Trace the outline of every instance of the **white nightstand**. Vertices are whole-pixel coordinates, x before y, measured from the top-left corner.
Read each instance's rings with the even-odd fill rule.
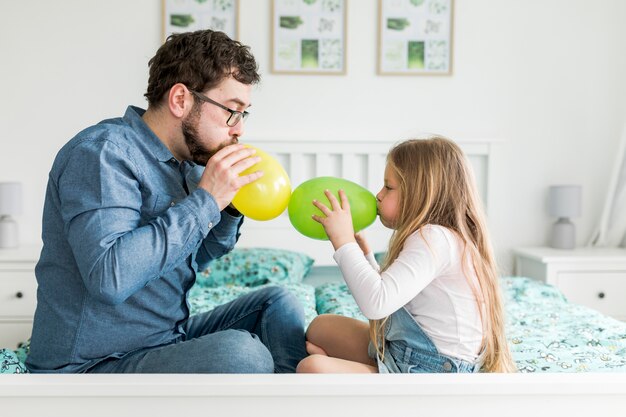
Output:
[[[584,305],[621,320],[626,320],[626,305],[624,301],[626,297],[626,249],[616,248],[582,248],[571,250],[561,250],[543,247],[534,248],[519,248],[513,250],[515,257],[515,275],[537,279],[557,287],[571,302]]]
[[[0,348],[16,348],[18,343],[25,341],[30,337],[36,305],[36,294],[37,286],[34,269],[40,255],[41,245],[24,245],[16,249],[0,249]]]

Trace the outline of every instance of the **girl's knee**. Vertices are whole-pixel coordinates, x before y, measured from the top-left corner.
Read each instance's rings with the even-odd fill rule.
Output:
[[[327,357],[323,355],[315,354],[308,356],[299,362],[296,369],[296,373],[322,373],[326,370],[325,363]]]

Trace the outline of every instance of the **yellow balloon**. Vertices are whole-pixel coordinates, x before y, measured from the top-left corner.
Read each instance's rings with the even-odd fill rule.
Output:
[[[261,161],[249,168],[243,171],[240,175],[246,175],[261,170],[265,173],[261,178],[253,182],[242,187],[235,196],[232,202],[236,209],[245,216],[255,220],[263,221],[272,219],[280,215],[287,208],[291,194],[291,185],[289,177],[284,169],[277,160],[265,152],[253,146],[245,145],[256,150],[256,156],[260,157]]]

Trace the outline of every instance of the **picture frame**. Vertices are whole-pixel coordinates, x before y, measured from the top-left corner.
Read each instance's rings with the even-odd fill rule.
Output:
[[[344,75],[346,71],[347,0],[272,0],[271,23],[272,32],[271,59],[271,73],[293,74]]]
[[[452,75],[453,34],[453,18],[454,0],[379,0],[378,24],[379,28],[378,47],[378,61],[377,70],[379,75]]]
[[[173,33],[187,32],[204,29],[210,29],[224,32],[233,39],[238,40],[239,36],[239,0],[162,0],[163,20],[163,42]]]

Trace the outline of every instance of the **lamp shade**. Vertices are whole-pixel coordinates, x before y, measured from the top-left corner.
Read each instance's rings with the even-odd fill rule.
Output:
[[[579,185],[558,185],[549,187],[549,202],[548,206],[550,216],[562,218],[577,217],[581,215],[581,203],[582,187]]]
[[[19,215],[22,211],[22,184],[17,182],[0,182],[0,216],[5,215]]]

